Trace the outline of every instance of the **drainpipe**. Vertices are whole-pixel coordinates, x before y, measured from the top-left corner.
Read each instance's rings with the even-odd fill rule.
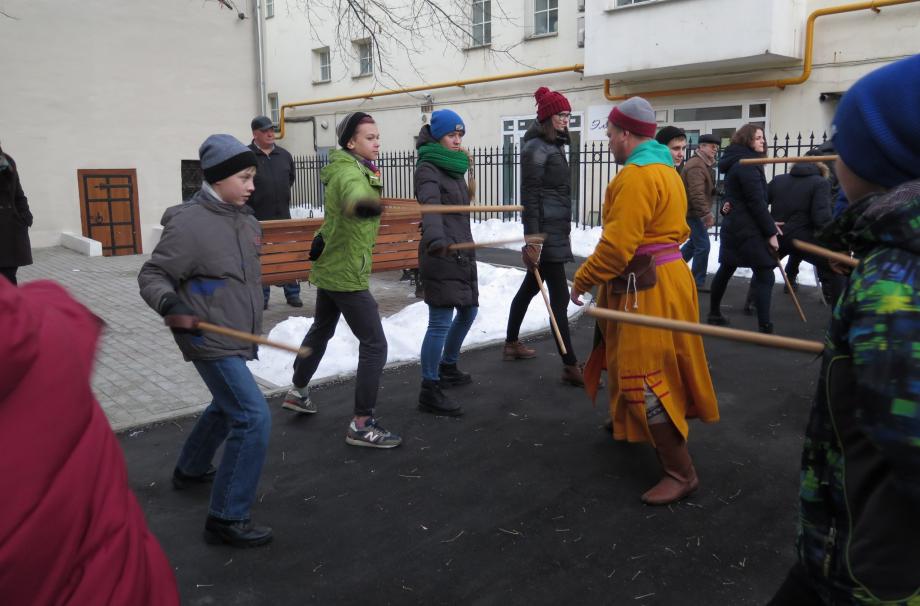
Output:
[[[266,91],[264,75],[263,43],[262,18],[262,0],[253,0],[256,17],[257,49],[258,67],[259,89],[259,101],[260,115],[266,115]]]
[[[807,19],[803,71],[799,76],[791,78],[684,88],[667,89],[616,95],[612,94],[610,78],[605,80],[604,89],[604,94],[607,100],[614,101],[620,101],[636,96],[647,98],[752,89],[759,88],[776,88],[783,89],[787,86],[802,84],[810,78],[812,67],[815,20],[820,17],[864,10],[871,10],[876,13],[883,7],[912,3],[920,0],[872,0],[872,1],[853,3],[818,9],[812,12]]]

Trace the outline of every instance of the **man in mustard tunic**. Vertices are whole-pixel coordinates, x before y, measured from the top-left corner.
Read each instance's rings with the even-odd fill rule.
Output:
[[[603,211],[603,233],[595,250],[576,273],[570,298],[580,306],[580,295],[598,285],[597,304],[601,307],[692,322],[700,321],[694,277],[680,255],[679,245],[690,236],[686,220],[687,200],[683,184],[673,165],[669,149],[652,139],[656,128],[654,111],[646,100],[635,96],[613,109],[608,116],[607,132],[616,163],[625,165],[607,187]],[[614,439],[636,442],[650,441],[655,447],[664,472],[661,480],[641,497],[646,504],[667,504],[681,499],[698,488],[698,479],[687,448],[688,418],[697,417],[708,423],[718,421],[719,413],[701,336],[599,320],[600,342],[588,362],[585,373],[589,393],[596,393],[601,368],[607,368]],[[627,266],[636,256],[645,257],[657,277],[652,287],[642,271],[625,272]],[[627,278],[626,292],[610,283],[617,277]]]

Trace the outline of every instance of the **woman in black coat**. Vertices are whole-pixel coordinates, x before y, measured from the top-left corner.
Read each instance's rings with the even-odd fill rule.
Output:
[[[746,124],[735,132],[719,163],[719,169],[724,175],[725,194],[722,212],[725,216],[720,232],[721,238],[719,258],[720,266],[712,282],[710,310],[707,320],[710,324],[725,325],[729,322],[721,313],[720,305],[729,281],[738,267],[747,267],[753,269],[752,287],[760,332],[773,333],[773,325],[770,318],[770,309],[776,259],[778,229],[768,209],[767,188],[763,165],[740,165],[740,159],[764,157],[766,143],[763,129],[755,124]]]
[[[28,231],[34,221],[26,197],[22,189],[15,161],[0,148],[0,274],[14,284],[17,284],[16,274],[19,267],[32,264],[31,248]]]
[[[537,120],[524,135],[522,151],[522,202],[524,209],[522,216],[525,237],[536,234],[546,234],[542,244],[528,242],[523,249],[523,260],[529,270],[511,304],[503,355],[504,360],[528,359],[536,356],[536,352],[519,342],[519,330],[532,298],[541,290],[533,270],[537,268],[548,287],[552,311],[566,350],[562,357],[563,364],[562,381],[574,386],[584,386],[584,380],[571,344],[567,316],[569,293],[564,264],[573,260],[569,235],[572,217],[571,198],[571,174],[563,146],[569,143],[568,128],[571,107],[567,99],[560,93],[542,87],[534,93],[538,107]]]
[[[429,323],[421,348],[422,383],[418,406],[421,411],[450,416],[463,415],[461,406],[444,395],[443,388],[471,383],[471,376],[459,370],[457,364],[461,346],[478,312],[478,285],[475,253],[473,249],[449,251],[450,244],[473,242],[468,213],[423,214],[422,237],[419,248],[419,266],[425,301],[429,308]],[[459,115],[447,108],[432,113],[430,125],[423,126],[417,139],[418,161],[414,177],[415,194],[420,204],[469,205],[475,185],[463,179],[470,167],[470,158],[460,146],[466,128]]]

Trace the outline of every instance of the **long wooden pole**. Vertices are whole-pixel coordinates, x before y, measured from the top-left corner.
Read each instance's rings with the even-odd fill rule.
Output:
[[[747,158],[739,160],[739,164],[744,165],[779,164],[784,163],[807,163],[830,162],[835,160],[839,157],[836,155],[823,155],[821,156],[805,156],[783,157],[757,158]]]
[[[510,213],[523,211],[523,205],[499,205],[495,206],[459,205],[445,205],[426,204],[417,206],[419,208],[395,207],[399,209],[392,211],[392,214],[402,213],[413,214],[418,213],[423,214],[471,213],[481,212],[488,213]]]
[[[793,285],[789,279],[776,252],[774,252],[773,255],[785,283],[788,293],[790,296],[802,321],[807,323],[807,320],[803,310],[797,297]]]
[[[544,283],[537,267],[533,268],[535,277],[538,282],[543,299],[549,314],[550,322],[561,353],[562,355],[566,355],[567,351],[557,324]]]
[[[298,357],[305,357],[312,353],[311,349],[307,347],[294,347],[280,342],[272,341],[261,336],[201,321],[196,324],[196,328],[205,331],[228,336],[246,342],[264,345],[288,351],[297,354]]]
[[[477,243],[478,242],[465,242],[452,244],[448,246],[448,250],[452,251],[457,250],[473,249],[499,246],[523,241],[527,243],[541,243],[545,238],[545,234],[530,234],[508,239]]]
[[[793,245],[800,250],[814,254],[853,268],[858,267],[859,260],[842,253],[838,252],[794,238]]]
[[[824,344],[817,341],[806,340],[742,330],[663,318],[635,313],[631,313],[601,308],[592,306],[585,312],[589,315],[599,319],[632,324],[673,331],[690,333],[748,343],[758,345],[814,354],[821,354],[824,349]]]

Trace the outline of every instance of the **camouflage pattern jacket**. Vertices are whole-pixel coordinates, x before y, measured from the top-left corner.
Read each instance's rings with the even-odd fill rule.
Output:
[[[836,307],[829,328],[817,393],[808,423],[802,461],[800,500],[800,524],[797,543],[798,558],[827,604],[920,604],[920,181],[913,181],[850,205],[845,213],[818,235],[830,247],[852,250],[861,262],[851,275],[849,286]]]

